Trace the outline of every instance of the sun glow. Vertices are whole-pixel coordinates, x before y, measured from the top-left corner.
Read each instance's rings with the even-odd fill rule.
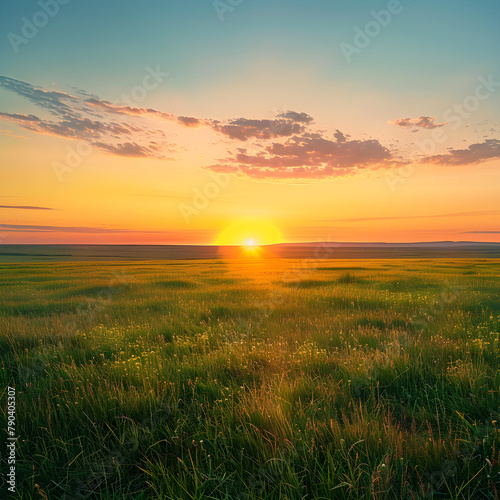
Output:
[[[278,243],[283,241],[283,237],[278,228],[269,222],[258,220],[242,220],[234,223],[223,230],[219,235],[215,243],[218,245],[235,245],[242,246],[246,248],[255,248],[261,245],[266,245]]]

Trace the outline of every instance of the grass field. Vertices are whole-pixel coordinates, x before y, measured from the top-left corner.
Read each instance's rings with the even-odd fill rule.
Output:
[[[16,387],[16,479],[19,499],[89,499],[497,499],[500,494],[500,300],[500,267],[495,260],[330,260],[314,261],[249,259],[220,261],[0,264],[0,328],[2,431],[6,430],[7,387]],[[8,467],[2,450],[3,493]]]

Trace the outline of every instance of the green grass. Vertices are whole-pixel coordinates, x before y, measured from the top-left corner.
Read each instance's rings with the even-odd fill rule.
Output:
[[[246,260],[227,261],[0,264],[0,348],[3,429],[6,429],[7,386],[16,387],[17,481],[18,499],[293,499],[497,499],[500,492],[499,266],[493,259],[321,261],[319,267],[296,260]],[[4,481],[8,465],[2,452]]]

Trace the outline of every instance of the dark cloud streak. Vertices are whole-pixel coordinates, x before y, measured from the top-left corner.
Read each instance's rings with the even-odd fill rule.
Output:
[[[129,229],[115,229],[107,228],[85,227],[75,227],[40,225],[30,225],[8,224],[0,224],[0,232],[16,231],[19,232],[54,232],[77,233],[86,233],[84,234],[93,233],[162,233],[162,231],[145,231]]]
[[[0,205],[0,209],[11,209],[30,210],[58,210],[53,208],[48,207],[28,206],[16,206]]]
[[[401,216],[375,217],[356,218],[336,219],[328,219],[327,222],[360,222],[367,221],[386,220],[409,219],[434,218],[464,217],[469,216],[492,215],[499,214],[499,211],[477,211],[473,212],[464,212],[444,214],[421,215]]]

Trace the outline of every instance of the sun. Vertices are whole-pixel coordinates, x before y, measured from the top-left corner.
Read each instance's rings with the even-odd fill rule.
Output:
[[[215,242],[216,245],[231,245],[242,246],[250,248],[262,245],[268,245],[283,242],[283,237],[279,229],[271,223],[266,221],[245,219],[236,222],[225,228],[218,236]]]

